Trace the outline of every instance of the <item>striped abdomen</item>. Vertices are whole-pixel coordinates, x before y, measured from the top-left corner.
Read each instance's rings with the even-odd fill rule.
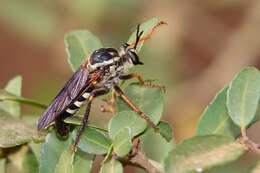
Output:
[[[70,125],[64,122],[63,120],[75,114],[88,98],[89,98],[90,94],[89,92],[86,92],[78,98],[75,102],[70,105],[69,106],[66,110],[57,117],[55,121],[56,127],[56,131],[59,136],[63,138],[66,138],[68,136],[70,128]]]
[[[75,114],[84,103],[86,100],[87,99],[89,98],[90,94],[89,92],[86,92],[82,95],[73,103],[65,110],[66,112],[67,113],[71,115]]]

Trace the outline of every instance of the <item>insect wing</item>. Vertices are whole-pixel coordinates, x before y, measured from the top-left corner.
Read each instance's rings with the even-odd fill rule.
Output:
[[[44,128],[51,124],[53,122],[54,122],[56,117],[76,98],[82,89],[83,89],[91,82],[88,71],[85,69],[80,67],[66,83],[65,85],[47,108],[40,118],[38,122],[38,124],[37,128],[39,129]]]

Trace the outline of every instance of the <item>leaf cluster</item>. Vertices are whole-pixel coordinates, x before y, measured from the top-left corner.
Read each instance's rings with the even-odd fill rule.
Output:
[[[260,72],[251,66],[242,70],[231,82],[229,86],[224,87],[207,107],[201,116],[195,136],[184,140],[175,146],[171,128],[168,123],[161,121],[164,107],[163,101],[164,93],[161,89],[143,86],[137,83],[122,84],[126,95],[158,126],[159,130],[155,134],[145,120],[139,117],[119,96],[116,100],[116,113],[109,121],[108,128],[100,127],[89,124],[82,135],[78,144],[78,152],[72,152],[71,147],[77,131],[82,122],[82,115],[76,115],[65,120],[74,127],[66,140],[62,140],[57,137],[53,129],[49,129],[48,133],[36,130],[36,126],[27,122],[20,113],[20,102],[43,108],[47,106],[36,101],[21,97],[22,78],[18,76],[11,80],[4,89],[0,89],[0,168],[0,172],[34,172],[46,173],[53,172],[57,173],[62,172],[90,172],[96,156],[101,155],[105,157],[98,172],[103,173],[121,173],[125,165],[132,165],[141,167],[151,172],[174,172],[178,173],[195,172],[200,172],[232,162],[241,157],[248,148],[258,152],[258,147],[253,149],[254,145],[247,146],[246,129],[259,120],[259,110]],[[87,30],[78,30],[68,33],[65,37],[65,41],[69,63],[74,72],[94,50],[104,47],[98,37]],[[160,20],[153,18],[141,25],[141,29],[146,33]],[[259,162],[248,168],[248,172],[258,172],[260,168]],[[135,31],[128,40],[132,41],[135,37]],[[235,140],[242,134],[242,141]],[[160,84],[157,80],[149,80],[155,83]],[[142,44],[140,44],[137,51],[141,50]]]
[[[239,72],[231,82],[229,86],[224,87],[216,96],[212,102],[208,105],[202,114],[199,121],[196,132],[196,136],[183,141],[172,150],[164,161],[164,168],[165,172],[190,172],[194,171],[201,172],[210,168],[223,165],[236,160],[249,148],[259,153],[259,151],[256,145],[247,145],[246,141],[250,141],[249,144],[254,144],[246,135],[246,129],[250,127],[254,123],[259,120],[259,112],[258,107],[259,103],[260,81],[260,72],[253,67],[247,67]],[[242,140],[235,140],[242,134]],[[251,172],[257,171],[257,165],[254,170],[252,168]]]

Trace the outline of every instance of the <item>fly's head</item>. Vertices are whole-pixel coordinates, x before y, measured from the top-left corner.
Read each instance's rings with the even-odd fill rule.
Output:
[[[113,48],[101,48],[93,52],[89,58],[87,67],[90,72],[98,69],[99,70],[104,70],[109,68],[112,69],[116,68],[118,66],[122,66],[125,72],[126,70],[138,64],[143,65],[143,62],[140,61],[136,51],[138,43],[140,42],[140,39],[143,33],[143,31],[139,32],[140,25],[138,25],[136,35],[136,39],[134,43],[135,44],[130,44],[124,43],[120,52]]]
[[[125,70],[139,64],[139,65],[143,65],[143,62],[141,62],[137,53],[137,46],[143,33],[143,31],[139,32],[140,25],[138,25],[136,34],[136,38],[135,42],[133,46],[127,43],[124,43],[122,46],[121,53],[120,51],[120,56],[123,60],[125,68]]]
[[[136,65],[141,64],[139,65],[143,65],[143,62],[141,62],[138,55],[137,54],[136,48],[130,46],[129,44],[125,43],[121,46],[123,47],[121,52],[121,56],[124,60],[125,58],[125,62],[127,59],[131,64]]]

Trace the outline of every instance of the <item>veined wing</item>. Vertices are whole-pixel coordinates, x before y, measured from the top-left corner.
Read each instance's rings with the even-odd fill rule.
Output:
[[[78,95],[81,94],[82,90],[88,86],[92,82],[93,78],[89,76],[89,72],[84,68],[80,67],[79,68],[73,75],[66,83],[65,85],[58,94],[53,100],[39,119],[37,128],[39,129],[44,128],[51,124],[51,123],[55,121],[55,119],[67,106],[71,104]]]

